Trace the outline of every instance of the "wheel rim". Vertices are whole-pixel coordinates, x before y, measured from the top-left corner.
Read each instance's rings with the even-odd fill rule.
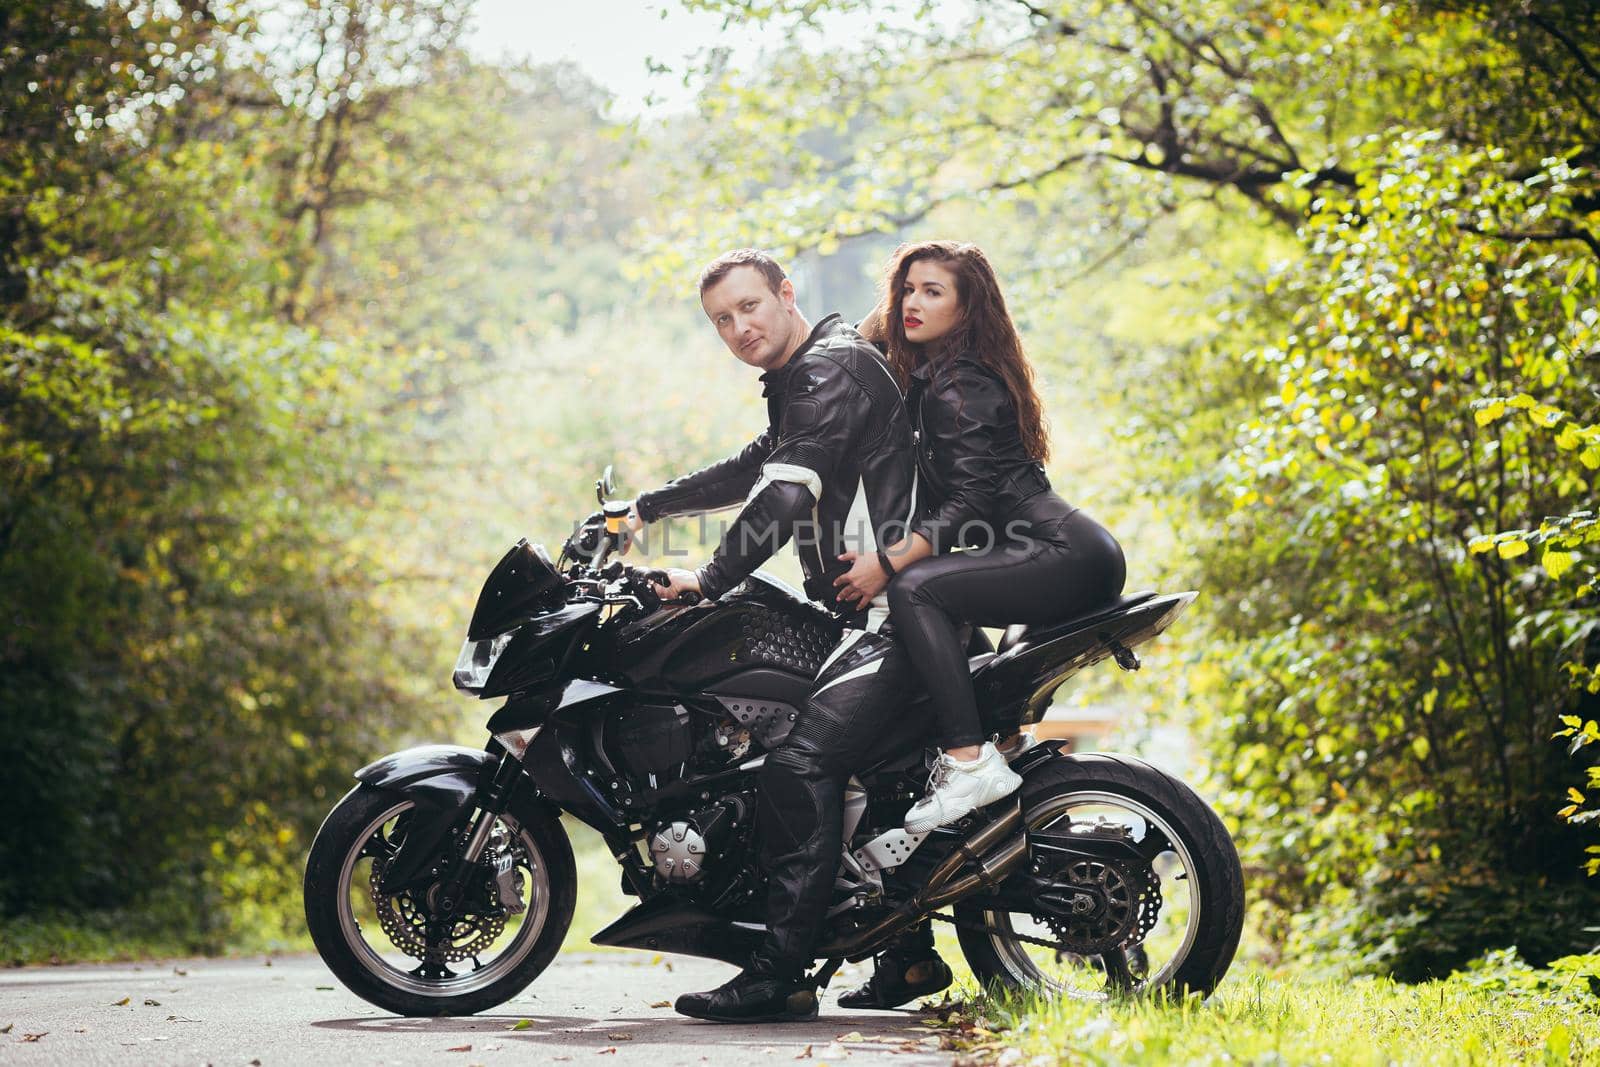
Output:
[[[1082,999],[1104,1000],[1119,991],[1138,992],[1171,983],[1196,942],[1204,907],[1194,863],[1187,845],[1168,820],[1140,802],[1102,791],[1077,791],[1052,797],[1027,814],[1029,830],[1045,829],[1065,817],[1074,820],[1103,816],[1129,827],[1139,844],[1153,831],[1164,836],[1169,847],[1154,857],[1151,864],[1163,896],[1155,926],[1142,942],[1122,953],[1123,963],[1098,957],[1052,958],[1049,952],[996,933],[984,935],[1012,984]],[[1051,928],[1024,914],[985,909],[980,916],[984,925],[1055,941]],[[1124,969],[1135,948],[1143,949],[1147,958],[1144,975]]]
[[[410,994],[436,998],[456,997],[486,988],[512,972],[530,955],[547,920],[550,898],[547,866],[535,838],[508,813],[497,817],[497,824],[521,853],[517,867],[523,878],[522,899],[527,907],[514,926],[509,922],[499,936],[473,959],[474,968],[466,973],[452,973],[442,964],[449,977],[426,977],[416,974],[420,961],[396,948],[379,925],[369,894],[370,863],[368,844],[376,837],[388,844],[386,829],[416,805],[408,800],[394,804],[366,824],[354,838],[341,865],[336,891],[340,929],[345,941],[363,967],[387,985]],[[375,946],[368,936],[377,937],[382,947]],[[479,962],[491,953],[488,962]]]

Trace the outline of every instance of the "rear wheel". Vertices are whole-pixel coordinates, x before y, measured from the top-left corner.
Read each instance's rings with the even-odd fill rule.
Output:
[[[529,815],[524,822],[509,813],[498,817],[480,862],[483,872],[468,889],[469,901],[450,922],[439,923],[430,912],[431,894],[425,889],[385,895],[380,889],[382,869],[398,850],[416,808],[405,795],[364,784],[348,793],[325,821],[312,846],[304,879],[308,929],[324,962],[351,991],[382,1008],[406,1016],[467,1015],[499,1005],[526,987],[553,959],[570,924],[575,902],[575,865],[566,833],[555,818]],[[499,874],[490,874],[490,861],[501,860]]]
[[[1029,769],[1020,792],[1028,831],[1082,834],[1125,841],[1141,861],[1050,860],[1046,849],[1031,850],[1036,862],[1056,865],[1043,871],[1051,880],[1052,891],[1039,894],[1037,910],[1016,912],[984,908],[981,903],[958,904],[959,940],[972,971],[982,983],[1090,999],[1159,989],[1208,995],[1223,978],[1236,950],[1243,923],[1243,877],[1235,848],[1218,816],[1188,786],[1144,761],[1119,755],[1093,753],[1052,758]]]

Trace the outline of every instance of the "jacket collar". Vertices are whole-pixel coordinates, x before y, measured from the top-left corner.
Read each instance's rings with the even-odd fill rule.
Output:
[[[842,316],[836,312],[825,317],[814,325],[806,340],[799,346],[781,368],[763,373],[760,377],[763,387],[763,396],[771,396],[781,391],[789,374],[801,356],[823,338],[836,332],[842,325]]]
[[[915,367],[911,373],[913,379],[925,383],[932,377],[936,367],[947,374],[951,371],[956,363],[965,362],[980,367],[984,365],[976,352],[966,351],[940,361],[937,365],[932,361],[926,360]]]

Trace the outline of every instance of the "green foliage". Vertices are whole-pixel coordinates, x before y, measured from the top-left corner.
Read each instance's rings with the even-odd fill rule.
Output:
[[[1600,542],[1600,524],[1588,507],[1542,518],[1537,527],[1502,531],[1473,539],[1469,547],[1473,553],[1494,553],[1504,559],[1526,558],[1534,547],[1542,548],[1537,560],[1546,580],[1567,592],[1573,603],[1591,604],[1600,588],[1600,574],[1587,547]],[[1600,425],[1582,425],[1570,415],[1523,392],[1504,398],[1493,398],[1476,404],[1476,420],[1485,427],[1511,414],[1522,416],[1533,434],[1543,430],[1559,450],[1552,466],[1560,483],[1574,487],[1580,503],[1592,499],[1593,471],[1600,466]],[[1595,655],[1595,625],[1587,619],[1564,645],[1565,668],[1573,686],[1584,694],[1576,711],[1590,711],[1600,690],[1600,656]],[[1585,747],[1600,741],[1600,723],[1581,714],[1560,714],[1555,739],[1568,739],[1568,756],[1588,755]],[[1583,334],[1577,350],[1600,344],[1600,314],[1592,305],[1576,316],[1577,298],[1570,292],[1562,295],[1564,313]],[[1570,786],[1558,815],[1576,825],[1600,820],[1600,811],[1580,789]],[[1595,285],[1595,262],[1574,262],[1571,279],[1585,278],[1591,290]],[[1600,845],[1589,845],[1584,866],[1589,875],[1600,875]],[[1586,773],[1586,789],[1600,789],[1600,760],[1592,759]]]
[[[980,1013],[957,1017],[959,1046],[1019,1063],[1120,1064],[1336,1063],[1362,1065],[1521,1063],[1591,1063],[1600,1053],[1600,999],[1587,986],[1596,966],[1594,956],[1560,960],[1544,971],[1531,969],[1509,950],[1454,978],[1408,986],[1385,979],[1284,980],[1286,976],[1250,968],[1231,978],[1206,1002],[1145,1000],[1107,1005],[1044,997],[980,1001]]]
[[[503,349],[544,336],[623,297],[570,283],[544,259],[576,248],[621,277],[608,248],[631,221],[638,183],[589,169],[619,160],[623,149],[598,126],[599,93],[571,71],[478,67],[452,47],[465,8],[457,2],[360,0],[257,13],[227,23],[177,4],[156,18],[137,4],[84,5],[62,0],[8,6],[0,73],[0,308],[0,613],[0,759],[8,808],[0,826],[0,906],[7,958],[117,954],[118,944],[200,952],[302,944],[299,874],[312,833],[357,766],[408,738],[448,739],[457,718],[439,699],[461,620],[426,599],[434,581],[412,552],[429,520],[415,500],[437,486],[412,464],[454,394],[491,378]],[[563,303],[528,302],[515,280],[535,261]],[[472,594],[456,569],[439,583]]]
[[[883,10],[878,28],[837,49],[793,49],[751,74],[708,68],[710,130],[660,255],[669,270],[716,243],[826,250],[853,233],[967,237],[1014,253],[1005,274],[1042,367],[1071,383],[1066,417],[1085,434],[1079,410],[1116,397],[1111,439],[1141,448],[1122,491],[1104,486],[1117,455],[1072,468],[1114,507],[1134,568],[1203,583],[1202,616],[1184,626],[1188,698],[1269,933],[1293,952],[1333,948],[1405,977],[1444,973],[1491,946],[1515,942],[1539,961],[1580,949],[1596,896],[1580,882],[1584,834],[1553,814],[1592,818],[1553,730],[1585,757],[1588,711],[1565,677],[1586,681],[1600,660],[1587,577],[1595,400],[1582,369],[1594,343],[1597,191],[1592,14],[1580,5],[1444,3],[1294,7],[1187,0],[1165,4],[984,4],[970,21],[913,16],[917,4]],[[856,4],[695,5],[780,21],[802,42],[832,14]],[[1170,529],[1170,558],[1140,559]],[[1269,241],[1284,262],[1262,269]],[[1052,303],[1084,306],[1057,319]]]
[[[1566,773],[1546,726],[1571,700],[1559,663],[1588,628],[1586,615],[1570,589],[1518,572],[1525,541],[1501,540],[1499,553],[1474,552],[1485,532],[1565,510],[1591,490],[1581,464],[1566,464],[1548,428],[1564,411],[1593,403],[1575,361],[1593,345],[1595,286],[1587,253],[1485,235],[1526,230],[1570,193],[1573,170],[1553,160],[1537,181],[1505,177],[1493,150],[1461,151],[1426,133],[1375,143],[1352,197],[1320,197],[1303,228],[1308,254],[1273,280],[1301,309],[1282,339],[1249,355],[1273,376],[1273,389],[1212,481],[1228,505],[1206,554],[1208,574],[1220,582],[1225,624],[1242,640],[1222,735],[1238,755],[1223,765],[1237,811],[1277,811],[1246,845],[1292,909],[1316,901],[1324,886],[1361,887],[1360,905],[1378,918],[1364,934],[1401,974],[1436,973],[1508,938],[1539,912],[1537,885],[1577,866],[1577,839],[1543,815]],[[1542,958],[1578,947],[1589,895],[1580,891],[1520,943]],[[1529,419],[1500,419],[1515,404]]]
[[[1521,958],[1514,947],[1489,952],[1449,979],[1451,985],[1501,994],[1538,1005],[1593,1012],[1600,1008],[1600,955],[1592,954],[1569,956],[1554,960],[1545,968],[1535,968]]]

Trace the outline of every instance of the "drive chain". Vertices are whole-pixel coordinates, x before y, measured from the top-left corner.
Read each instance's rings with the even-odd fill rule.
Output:
[[[934,912],[927,917],[947,923],[962,929],[999,936],[1015,941],[1060,952],[1074,953],[1078,951],[1065,943],[1030,936],[981,922],[959,919],[952,915]]]

